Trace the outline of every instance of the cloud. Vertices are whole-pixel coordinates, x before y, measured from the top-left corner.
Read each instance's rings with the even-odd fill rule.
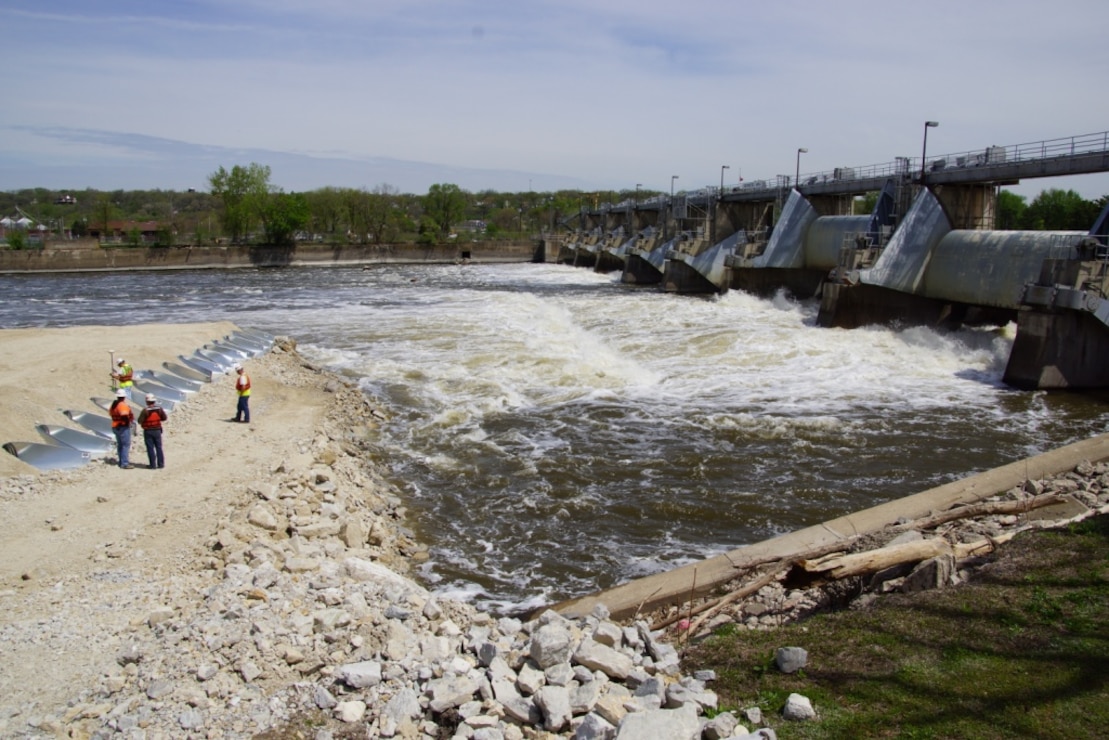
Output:
[[[813,172],[919,156],[923,120],[942,122],[929,138],[929,150],[955,152],[1100,131],[1106,121],[1093,93],[1102,84],[1101,31],[1109,20],[1109,4],[1061,1],[1053,14],[1026,0],[1005,4],[1003,25],[996,5],[939,1],[923,6],[859,1],[831,4],[700,2],[483,1],[215,0],[154,4],[133,0],[39,3],[15,0],[0,9],[0,23],[6,30],[0,61],[20,73],[7,77],[0,126],[21,132],[17,141],[0,141],[0,188],[28,187],[20,162],[47,167],[94,165],[134,175],[148,156],[167,157],[173,146],[204,152],[258,151],[316,167],[330,162],[337,178],[351,174],[339,163],[396,160],[473,173],[501,173],[486,186],[510,189],[513,180],[577,181],[588,187],[629,187],[636,182],[664,190],[674,172],[690,187],[714,184],[724,163],[733,178],[762,179],[793,171],[796,147],[810,149],[802,164]],[[195,177],[197,167],[187,160],[162,171]],[[418,167],[406,167],[393,178],[409,177]],[[151,152],[139,137],[161,142]]]

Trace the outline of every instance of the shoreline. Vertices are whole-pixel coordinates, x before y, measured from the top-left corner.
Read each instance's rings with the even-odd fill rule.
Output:
[[[411,244],[385,245],[355,245],[299,244],[289,247],[261,246],[187,246],[164,247],[142,246],[106,246],[56,247],[30,250],[0,250],[0,274],[5,275],[147,270],[224,269],[299,267],[368,266],[399,264],[438,264],[506,262],[532,262],[536,254],[536,244],[476,242],[426,246]]]

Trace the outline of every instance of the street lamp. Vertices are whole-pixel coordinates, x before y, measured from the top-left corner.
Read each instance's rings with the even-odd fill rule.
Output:
[[[638,183],[637,183],[635,187],[635,202],[636,208],[638,205],[638,194],[642,184]]]
[[[722,198],[723,194],[724,184],[724,171],[731,168],[729,165],[721,165],[720,186],[720,197]]]
[[[924,131],[922,152],[921,175],[920,179],[922,187],[923,185],[924,187],[926,174],[925,172],[927,139],[928,129],[932,127],[938,127],[939,123],[936,121],[926,121],[924,124]]]
[[[674,185],[675,181],[680,177],[677,175],[672,175],[671,178],[671,200],[673,199],[674,193]]]
[[[794,187],[799,189],[799,163],[800,157],[802,153],[808,153],[809,149],[802,147],[797,149],[795,171]]]

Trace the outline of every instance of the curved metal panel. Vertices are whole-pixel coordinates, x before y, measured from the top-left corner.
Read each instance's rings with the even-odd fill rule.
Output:
[[[665,269],[666,256],[671,250],[675,249],[679,241],[679,237],[675,237],[658,245],[654,248],[647,252],[637,249],[633,252],[654,267],[661,273]]]
[[[907,293],[917,293],[932,250],[951,229],[951,225],[938,199],[929,190],[923,190],[917,197],[873,267],[859,272],[861,282]]]
[[[805,235],[809,227],[817,218],[818,214],[809,202],[796,190],[791,190],[779,219],[763,253],[751,261],[752,266],[758,268],[804,268],[804,245]]]
[[[837,266],[839,254],[848,234],[867,233],[870,229],[871,215],[864,216],[830,216],[820,217],[813,221],[806,233],[804,243],[804,268],[811,269],[831,270]]]
[[[1044,258],[1051,257],[1077,259],[1076,246],[1089,236],[1083,232],[981,231],[971,230],[955,230],[946,235],[935,247],[921,283],[922,293],[932,298],[975,305],[1018,309],[1025,284],[1038,280]]]
[[[26,463],[42,470],[61,470],[81,467],[90,461],[89,453],[69,447],[30,442],[10,442],[3,445],[4,449]]]
[[[740,230],[734,233],[715,245],[695,256],[689,264],[720,290],[726,289],[730,274],[726,265],[726,257],[734,253],[737,245],[741,238],[745,239],[745,231]]]

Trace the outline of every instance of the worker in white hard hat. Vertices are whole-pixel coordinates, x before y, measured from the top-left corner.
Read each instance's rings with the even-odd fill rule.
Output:
[[[148,393],[145,397],[146,405],[138,417],[138,423],[142,428],[150,469],[161,469],[165,467],[162,437],[163,433],[162,423],[168,418],[166,411],[159,405],[155,396]]]
[[[115,391],[115,398],[109,409],[113,434],[116,438],[118,466],[122,469],[132,469],[129,459],[131,441],[131,428],[134,421],[134,415],[127,401],[127,392],[121,387]]]

